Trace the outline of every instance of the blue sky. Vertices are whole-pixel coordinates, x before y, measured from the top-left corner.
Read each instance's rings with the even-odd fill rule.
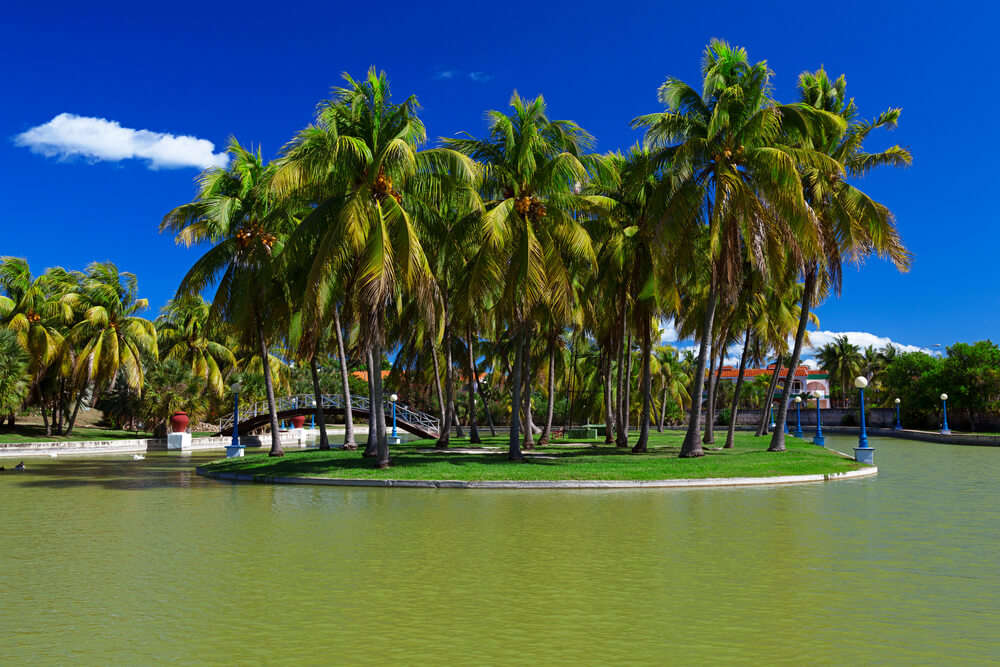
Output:
[[[845,271],[843,294],[818,308],[823,332],[859,332],[918,347],[994,337],[1000,314],[994,306],[1000,285],[995,259],[998,236],[994,183],[980,175],[991,159],[997,131],[991,113],[998,101],[991,34],[1000,12],[989,4],[883,4],[735,3],[533,3],[524,6],[469,3],[388,3],[136,4],[93,6],[19,3],[5,10],[0,69],[0,255],[26,256],[36,272],[53,265],[82,270],[92,260],[110,260],[137,275],[154,316],[197,255],[156,230],[169,209],[192,198],[199,168],[178,163],[208,164],[232,135],[272,156],[311,117],[314,108],[345,71],[360,77],[371,64],[388,71],[396,97],[417,94],[430,138],[483,130],[486,109],[505,109],[512,90],[546,97],[552,118],[573,118],[598,138],[597,150],[624,149],[639,138],[627,125],[634,116],[658,110],[655,91],[667,74],[697,83],[701,51],[713,36],[747,47],[752,60],[766,59],[775,72],[776,96],[794,102],[797,74],[824,65],[832,75],[846,74],[850,92],[867,118],[893,105],[904,109],[898,130],[873,136],[872,149],[896,143],[911,147],[915,160],[911,169],[883,171],[864,180],[863,188],[892,209],[915,262],[907,275],[875,259]],[[61,156],[53,147],[82,122],[59,114],[111,121],[119,126],[89,121],[105,158]]]

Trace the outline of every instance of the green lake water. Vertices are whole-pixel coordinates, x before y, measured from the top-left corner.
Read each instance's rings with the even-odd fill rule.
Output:
[[[193,467],[220,454],[150,454],[143,462],[120,456],[28,460],[26,473],[0,473],[0,663],[108,664],[553,663],[597,664],[982,664],[1000,660],[1000,449],[873,439],[880,475],[860,480],[761,488],[594,491],[488,491],[301,487],[228,483],[197,477]],[[828,445],[849,452],[853,439],[828,435]]]

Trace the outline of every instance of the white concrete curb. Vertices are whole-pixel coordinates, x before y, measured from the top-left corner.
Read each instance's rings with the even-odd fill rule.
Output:
[[[877,475],[878,467],[871,466],[852,471],[836,473],[749,478],[750,477],[661,480],[547,480],[521,481],[506,480],[488,481],[434,480],[388,480],[271,476],[208,470],[202,467],[196,467],[197,474],[211,478],[234,481],[246,481],[262,483],[342,486],[421,488],[502,489],[621,489],[644,488],[674,488],[769,485],[833,481]]]

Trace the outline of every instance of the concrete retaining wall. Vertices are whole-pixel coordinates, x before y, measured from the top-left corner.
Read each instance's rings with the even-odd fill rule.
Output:
[[[95,441],[79,441],[63,442],[59,441],[18,443],[0,443],[0,458],[13,458],[37,455],[68,455],[128,453],[154,451],[167,451],[167,439],[130,439]],[[192,439],[191,450],[201,450],[222,449],[232,441],[229,437],[205,437]],[[240,441],[248,448],[270,447],[270,434],[261,436],[243,436]],[[301,444],[298,435],[290,432],[281,432],[279,436],[281,444]]]

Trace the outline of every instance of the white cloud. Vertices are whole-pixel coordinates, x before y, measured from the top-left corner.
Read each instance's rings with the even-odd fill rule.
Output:
[[[70,113],[61,113],[48,122],[30,129],[14,137],[15,144],[47,157],[69,158],[80,157],[94,161],[119,161],[129,159],[147,160],[150,169],[194,167],[202,168],[227,166],[228,158],[226,152],[214,153],[214,143],[196,137],[125,128],[117,122],[102,118],[78,116]]]
[[[863,349],[871,345],[876,349],[882,349],[891,344],[902,352],[916,352],[920,351],[931,353],[931,349],[896,342],[887,337],[865,332],[846,331],[842,332],[824,331],[809,331],[809,337],[810,345],[805,347],[803,351],[811,353],[823,346],[834,342],[837,337],[846,336],[849,342]]]
[[[660,329],[660,344],[662,345],[678,341],[677,332],[672,319],[660,321],[659,325]]]
[[[475,82],[487,82],[493,79],[493,76],[484,72],[478,71],[473,71],[468,74],[469,79]]]
[[[800,365],[805,366],[813,370],[819,369],[819,364],[816,360],[812,358],[807,359],[803,359],[800,363]]]

